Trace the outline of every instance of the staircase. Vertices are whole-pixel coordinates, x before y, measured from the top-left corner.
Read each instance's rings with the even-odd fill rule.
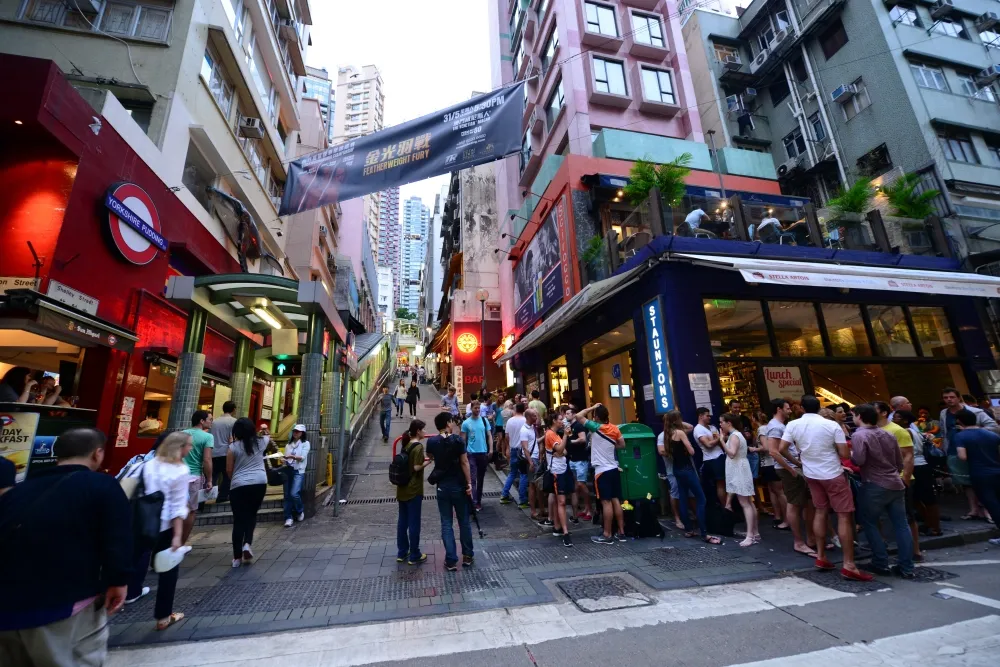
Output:
[[[203,526],[226,525],[234,523],[230,503],[226,501],[221,503],[206,503],[203,508],[196,516],[195,526]],[[257,515],[257,522],[283,522],[283,501],[281,496],[266,496]]]

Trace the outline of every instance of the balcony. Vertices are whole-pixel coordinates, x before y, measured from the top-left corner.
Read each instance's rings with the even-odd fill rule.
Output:
[[[813,34],[828,23],[832,18],[838,14],[846,3],[846,0],[792,0],[793,9],[799,20],[800,33],[805,37]]]
[[[755,73],[751,73],[750,68],[740,60],[734,60],[730,59],[725,62],[717,63],[719,83],[726,88],[736,89],[751,86],[755,86],[760,81],[760,77]]]

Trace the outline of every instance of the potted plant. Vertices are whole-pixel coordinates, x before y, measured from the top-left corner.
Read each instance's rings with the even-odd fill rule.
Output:
[[[602,237],[595,235],[589,240],[580,256],[580,260],[589,282],[598,279],[601,274],[600,260],[604,254],[604,241]]]
[[[674,207],[680,203],[686,191],[686,179],[691,170],[689,166],[693,159],[691,153],[683,153],[668,163],[658,164],[646,159],[636,160],[630,171],[630,182],[623,190],[624,196],[634,205],[639,205],[645,201],[654,187],[659,189],[664,207]]]
[[[876,189],[869,178],[861,178],[848,188],[839,190],[835,197],[831,198],[826,205],[830,208],[838,221],[858,223],[863,222],[863,214],[872,208],[872,203],[876,194]]]
[[[936,212],[931,202],[941,193],[935,189],[918,192],[921,179],[917,173],[908,173],[880,189],[879,194],[889,212],[882,217],[892,246],[899,246],[905,253],[913,252],[906,240],[905,232],[918,232],[925,231],[925,219]]]

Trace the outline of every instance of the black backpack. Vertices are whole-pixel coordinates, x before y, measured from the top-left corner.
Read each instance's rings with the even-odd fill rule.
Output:
[[[146,494],[144,481],[145,463],[142,463],[138,475],[137,487],[131,501],[133,525],[133,537],[136,544],[140,549],[152,549],[155,545],[160,533],[160,519],[165,497],[162,491]]]
[[[420,441],[414,441],[409,444],[406,449],[397,454],[390,463],[389,472],[389,479],[391,484],[400,487],[404,487],[410,482],[413,472],[413,467],[410,461],[410,454],[412,450]]]

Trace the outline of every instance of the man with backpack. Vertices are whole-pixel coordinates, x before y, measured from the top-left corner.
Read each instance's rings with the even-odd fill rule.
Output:
[[[124,605],[133,554],[131,511],[126,495],[114,477],[96,472],[103,463],[105,436],[96,429],[71,429],[58,438],[53,446],[58,465],[41,471],[0,497],[0,569],[7,574],[0,602],[0,665],[100,666],[106,661],[109,632],[106,618]]]
[[[410,565],[419,565],[427,560],[427,556],[421,552],[419,547],[421,512],[423,496],[425,462],[423,441],[425,422],[415,418],[402,436],[401,449],[391,463],[389,472],[390,482],[396,486],[396,496],[398,504],[397,539],[397,563],[406,562]]]
[[[453,523],[454,518],[458,519],[463,567],[472,567],[474,560],[474,555],[470,517],[470,507],[472,495],[472,478],[466,446],[460,434],[460,428],[449,412],[441,412],[435,418],[435,425],[440,434],[427,439],[427,456],[434,461],[434,469],[427,480],[437,486],[437,502],[441,520],[442,539],[445,546],[445,569],[452,572],[457,570],[458,562]]]
[[[492,446],[492,435],[488,420],[481,414],[481,403],[475,399],[471,404],[471,414],[463,423],[461,429],[465,437],[466,445],[472,477],[473,498],[476,511],[482,510],[481,503],[484,480],[489,460],[489,453]]]

